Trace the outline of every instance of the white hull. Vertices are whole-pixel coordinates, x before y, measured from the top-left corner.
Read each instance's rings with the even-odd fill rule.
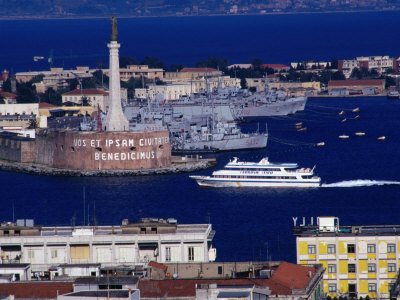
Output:
[[[295,187],[306,187],[304,188],[318,187],[321,185],[320,180],[294,181],[282,181],[260,180],[256,181],[252,180],[235,180],[221,179],[213,178],[209,176],[189,176],[194,179],[195,179],[197,183],[201,186],[220,187],[280,187],[284,188]]]

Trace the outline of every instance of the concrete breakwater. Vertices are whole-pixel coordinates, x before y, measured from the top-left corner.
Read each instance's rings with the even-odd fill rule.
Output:
[[[169,167],[150,169],[124,170],[85,170],[67,169],[55,168],[40,164],[24,163],[5,161],[0,160],[0,171],[19,172],[29,174],[51,176],[63,176],[86,177],[109,177],[135,176],[156,175],[160,175],[182,173],[198,171],[212,167],[216,165],[216,160],[212,158],[211,159],[180,157],[174,157],[172,165]]]

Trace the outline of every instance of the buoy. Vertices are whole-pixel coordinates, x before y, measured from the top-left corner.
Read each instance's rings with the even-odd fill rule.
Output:
[[[303,123],[301,122],[299,122],[294,124],[297,126],[302,126]]]
[[[384,136],[379,137],[376,139],[379,141],[384,140],[387,138]]]
[[[345,113],[345,111],[341,110],[343,111],[339,112],[339,115],[344,115]]]
[[[306,131],[307,129],[307,127],[302,127],[304,128],[300,128],[296,131]]]
[[[359,119],[360,117],[361,116],[357,115],[353,118],[355,119]]]
[[[355,132],[355,135],[358,136],[365,136],[365,133],[363,132]]]
[[[320,147],[325,146],[325,142],[321,142],[314,144],[318,147]]]
[[[350,137],[347,135],[343,134],[339,136],[339,138],[343,139],[347,139]]]
[[[347,121],[346,117],[345,119],[341,120],[341,123],[343,123]]]
[[[360,110],[358,106],[357,108],[353,109],[352,112],[359,112]]]

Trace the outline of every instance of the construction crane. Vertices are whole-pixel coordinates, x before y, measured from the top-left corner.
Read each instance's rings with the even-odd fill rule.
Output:
[[[55,65],[54,64],[55,59],[63,59],[61,60],[68,59],[78,58],[89,57],[107,57],[107,54],[95,54],[77,55],[73,55],[72,53],[72,49],[70,55],[62,56],[54,56],[54,49],[50,49],[49,55],[47,58],[48,63],[50,64],[50,68],[51,68]],[[33,59],[35,61],[39,61],[45,59],[45,57],[43,56],[34,56]]]

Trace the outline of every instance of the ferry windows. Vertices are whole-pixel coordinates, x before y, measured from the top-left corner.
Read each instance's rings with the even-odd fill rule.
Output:
[[[368,273],[375,273],[376,271],[376,264],[374,263],[368,263]]]
[[[396,249],[395,244],[388,244],[387,247],[387,252],[390,253],[395,253],[396,251]]]
[[[394,263],[388,263],[388,272],[396,272],[396,264]]]
[[[336,252],[336,245],[334,244],[328,244],[327,249],[328,254],[335,254]]]
[[[348,264],[348,273],[356,273],[356,265],[354,264]]]
[[[338,272],[336,270],[336,265],[334,264],[328,264],[328,273],[334,273]]]
[[[337,289],[337,288],[336,284],[332,283],[331,285],[331,282],[328,286],[328,289],[329,293],[336,293]]]
[[[368,286],[368,292],[376,292],[376,283],[369,283]]]
[[[194,261],[194,247],[188,247],[188,261]]]
[[[370,253],[376,253],[376,245],[374,244],[368,244],[367,247],[367,252]]]
[[[355,245],[353,244],[348,244],[347,247],[347,253],[355,253]]]
[[[308,248],[308,254],[315,254],[316,252],[316,246],[314,245],[309,245]]]

